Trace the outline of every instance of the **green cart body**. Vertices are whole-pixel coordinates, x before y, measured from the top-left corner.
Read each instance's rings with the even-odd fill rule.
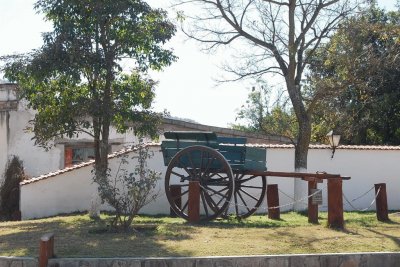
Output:
[[[267,171],[266,162],[266,150],[261,148],[252,147],[246,146],[246,138],[238,137],[219,137],[213,132],[166,132],[164,135],[166,139],[162,142],[161,146],[164,160],[164,165],[167,167],[171,160],[176,154],[178,152],[185,148],[196,145],[205,146],[214,149],[222,154],[231,167],[233,172],[254,171]],[[198,167],[199,165],[200,158],[194,158]],[[215,169],[220,166],[214,166]]]
[[[238,218],[244,218],[253,214],[261,203],[265,195],[266,180],[265,176],[250,175],[254,172],[267,172],[266,161],[266,149],[246,146],[246,138],[219,137],[213,132],[176,132],[164,132],[165,139],[161,145],[164,163],[167,168],[165,180],[165,190],[172,210],[181,217],[188,219],[188,186],[191,181],[196,181],[200,183],[202,210],[202,220],[210,220],[220,216],[227,216],[231,209]]]

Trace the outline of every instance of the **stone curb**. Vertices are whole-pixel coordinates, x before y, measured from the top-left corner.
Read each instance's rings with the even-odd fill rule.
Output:
[[[280,255],[246,256],[229,256],[219,257],[215,256],[207,257],[177,257],[155,258],[58,258],[50,259],[48,266],[53,267],[179,267],[240,267],[244,266],[267,267],[376,267],[396,267],[400,266],[400,253],[391,253],[393,252],[381,253],[372,252],[370,253],[360,253],[352,254],[348,253],[328,254],[302,254]],[[38,261],[36,258],[22,257],[0,257],[0,267],[34,267],[38,266]]]

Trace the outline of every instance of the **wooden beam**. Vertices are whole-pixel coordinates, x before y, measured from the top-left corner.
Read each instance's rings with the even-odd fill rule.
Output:
[[[277,220],[280,219],[280,208],[273,208],[279,206],[279,198],[278,185],[276,184],[269,184],[271,185],[267,185],[267,196],[268,214],[268,218],[271,219]]]
[[[48,261],[49,259],[54,257],[54,235],[53,233],[50,233],[43,235],[40,240],[39,255],[39,267],[47,267],[48,265]]]
[[[188,212],[189,222],[191,223],[195,223],[199,222],[200,218],[200,185],[199,181],[190,181],[189,184],[189,195]]]
[[[376,205],[376,213],[378,221],[389,221],[388,212],[387,196],[386,189],[386,185],[385,183],[381,183],[379,184],[375,184]]]
[[[309,223],[318,224],[318,204],[313,204],[312,197],[309,197],[308,200],[308,221]],[[308,195],[311,195],[313,190],[313,189],[317,189],[317,185],[318,181],[316,180],[312,181],[308,181]]]
[[[328,182],[328,227],[343,229],[344,227],[343,207],[342,184],[342,180],[340,179],[329,179]]]
[[[283,172],[263,171],[251,171],[245,174],[260,176],[284,177],[291,178],[300,178],[305,179],[309,178],[322,179],[332,179],[349,180],[352,178],[350,177],[343,177],[339,174],[318,173],[308,173],[288,172]]]
[[[323,179],[319,178],[311,177],[306,177],[304,178],[301,179],[308,182],[310,182],[323,183]]]

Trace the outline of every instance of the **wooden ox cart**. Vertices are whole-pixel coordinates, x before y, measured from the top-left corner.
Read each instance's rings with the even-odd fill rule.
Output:
[[[341,176],[322,173],[317,174],[301,173],[271,172],[266,169],[266,149],[246,145],[246,138],[236,138],[218,137],[214,132],[164,132],[165,139],[161,145],[165,166],[167,166],[165,178],[165,192],[171,208],[178,216],[188,220],[189,200],[189,186],[191,182],[198,182],[200,193],[200,221],[208,221],[232,212],[239,219],[245,218],[253,214],[262,203],[266,192],[266,177],[271,176],[300,178],[314,183],[331,178],[339,178],[341,191]]]

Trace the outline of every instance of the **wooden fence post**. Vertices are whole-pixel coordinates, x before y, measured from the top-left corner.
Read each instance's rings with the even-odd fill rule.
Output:
[[[181,208],[181,202],[182,204],[181,195],[181,186],[177,185],[170,185],[170,190],[171,196],[174,201],[175,205],[179,208]],[[170,216],[173,217],[177,217],[177,216],[173,209],[171,207],[170,210]]]
[[[308,221],[309,223],[318,224],[318,204],[313,204],[312,197],[309,197],[308,200]],[[312,194],[314,189],[317,189],[317,181],[315,180],[311,181],[308,181],[308,195],[310,195]]]
[[[389,220],[388,215],[387,193],[386,192],[386,185],[385,183],[381,183],[379,184],[375,184],[376,205],[376,213],[378,221],[387,221]]]
[[[274,207],[278,207],[279,205],[279,199],[278,184],[269,184],[271,185],[267,185],[267,196],[268,214],[268,218],[277,220],[280,219],[280,208],[272,208]]]
[[[47,267],[49,259],[54,257],[54,235],[53,233],[50,233],[43,235],[40,240],[39,257],[39,267]]]
[[[343,229],[344,228],[343,205],[342,181],[342,178],[333,178],[328,180],[328,227]]]
[[[200,219],[200,185],[199,181],[190,181],[189,184],[189,193],[188,212],[189,222],[191,223],[195,223],[199,221]]]

